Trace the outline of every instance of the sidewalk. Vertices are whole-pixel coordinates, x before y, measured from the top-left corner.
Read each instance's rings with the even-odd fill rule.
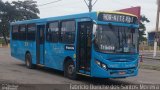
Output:
[[[140,51],[140,59],[143,59],[141,61],[143,62],[140,62],[140,68],[147,69],[155,70],[160,71],[160,51],[157,51],[157,56],[155,57],[153,57],[153,51],[149,51],[148,50],[144,51]]]
[[[10,47],[9,43],[8,45],[4,45],[0,44],[0,48],[9,48]]]
[[[146,63],[142,62],[141,61],[139,65],[140,69],[146,69],[153,70],[160,71],[160,65],[156,65],[152,64],[154,65]]]
[[[142,60],[139,65],[140,65],[140,68],[145,69],[155,70],[160,71],[160,59],[158,58],[154,58],[154,59],[151,57],[146,57],[148,56],[144,57],[143,56]]]
[[[142,56],[142,58],[147,59],[160,60],[160,57],[152,57],[146,56]]]
[[[143,56],[141,57],[147,59],[160,60],[160,51],[157,51],[157,53],[156,57],[153,57],[153,51],[149,51],[148,50],[144,51],[140,51],[140,57]]]

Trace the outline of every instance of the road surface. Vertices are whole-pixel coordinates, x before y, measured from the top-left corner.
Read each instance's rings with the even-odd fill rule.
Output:
[[[98,84],[109,85],[132,84],[160,84],[160,72],[158,71],[153,70],[141,69],[139,71],[139,75],[135,77],[133,77],[122,79],[102,79],[90,78],[82,76],[77,80],[71,80],[64,77],[62,72],[56,70],[44,68],[32,69],[28,69],[26,68],[24,63],[10,56],[10,52],[9,48],[0,48],[0,84],[7,83],[27,84]]]

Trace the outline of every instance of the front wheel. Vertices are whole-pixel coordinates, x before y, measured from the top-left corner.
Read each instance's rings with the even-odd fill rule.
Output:
[[[76,69],[73,61],[70,60],[66,62],[65,65],[64,72],[64,76],[65,76],[71,79],[77,79]]]

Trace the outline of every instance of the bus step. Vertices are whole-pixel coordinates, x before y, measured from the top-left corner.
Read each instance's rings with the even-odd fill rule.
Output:
[[[90,68],[88,67],[80,67],[80,69],[87,69],[85,70],[90,71]]]
[[[79,68],[84,69],[86,68],[82,66]]]
[[[46,65],[38,64],[37,65],[37,66],[42,67],[44,67]]]
[[[90,75],[81,73],[77,73],[77,74],[85,76],[90,77]]]

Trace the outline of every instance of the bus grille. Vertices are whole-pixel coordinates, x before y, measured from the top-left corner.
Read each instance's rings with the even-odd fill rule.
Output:
[[[133,58],[108,58],[110,59],[106,59],[113,62],[130,62],[136,60]]]

